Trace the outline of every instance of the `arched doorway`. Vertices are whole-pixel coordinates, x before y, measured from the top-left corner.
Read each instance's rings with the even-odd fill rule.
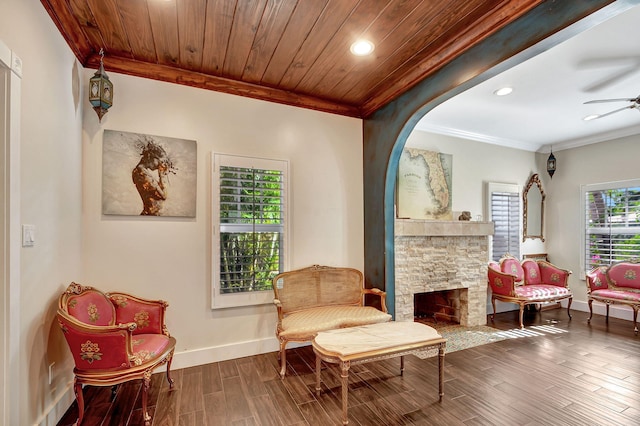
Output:
[[[579,4],[563,2],[543,3],[516,21],[474,46],[394,101],[379,110],[364,121],[364,142],[365,268],[365,280],[373,286],[387,291],[387,305],[391,313],[395,313],[394,228],[394,202],[396,178],[399,159],[407,139],[418,121],[428,112],[444,101],[493,76],[546,50],[570,37],[636,5],[639,1],[619,1],[613,2],[605,0]]]

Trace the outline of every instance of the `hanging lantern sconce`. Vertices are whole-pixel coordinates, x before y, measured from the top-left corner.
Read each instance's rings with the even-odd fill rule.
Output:
[[[547,171],[551,178],[552,178],[556,170],[556,159],[554,155],[553,154],[552,149],[551,147],[551,152],[547,160]]]
[[[89,89],[89,99],[93,107],[99,118],[99,122],[101,122],[101,118],[106,114],[108,109],[112,106],[113,94],[113,85],[105,71],[103,64],[104,50],[100,49],[100,64],[99,68],[90,80]]]

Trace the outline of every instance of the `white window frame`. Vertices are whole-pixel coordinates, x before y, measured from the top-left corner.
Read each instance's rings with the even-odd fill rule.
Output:
[[[640,187],[640,179],[631,179],[631,180],[607,182],[606,183],[590,184],[584,184],[580,186],[580,202],[582,238],[580,240],[581,247],[580,266],[581,272],[580,279],[584,280],[586,275],[587,269],[586,259],[587,253],[586,241],[587,237],[587,203],[586,196],[587,192],[602,190],[613,190],[625,188],[631,188]]]
[[[220,216],[219,212],[220,194],[220,166],[228,166],[246,168],[253,168],[265,170],[279,170],[283,172],[284,181],[283,185],[284,191],[283,199],[284,233],[282,240],[282,260],[283,270],[288,270],[288,246],[290,217],[289,212],[289,162],[285,160],[279,160],[224,154],[214,152],[211,159],[212,163],[211,188],[212,186],[211,208],[212,236],[211,241],[212,263],[212,309],[269,304],[273,303],[274,294],[272,290],[226,294],[220,293]]]
[[[488,221],[493,222],[492,209],[492,193],[497,192],[516,193],[519,205],[519,210],[518,239],[518,251],[517,255],[520,256],[522,249],[521,239],[522,231],[522,195],[522,186],[515,184],[500,183],[492,182],[487,182],[486,216]],[[488,254],[489,260],[493,260],[493,235],[489,242],[489,249]]]

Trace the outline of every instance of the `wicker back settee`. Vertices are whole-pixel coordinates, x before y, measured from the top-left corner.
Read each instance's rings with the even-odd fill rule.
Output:
[[[305,268],[282,273],[273,278],[274,301],[278,315],[276,334],[280,344],[281,377],[285,377],[286,367],[286,346],[288,342],[309,342],[321,331],[391,321],[391,316],[386,311],[385,299],[386,293],[378,289],[366,289],[361,271],[350,268],[315,265]],[[382,310],[364,305],[364,297],[368,293],[379,297]]]
[[[631,307],[633,311],[633,316],[634,332],[638,334],[637,318],[640,307],[640,259],[634,259],[615,262],[607,266],[602,266],[595,268],[586,274],[586,279],[588,298],[588,303],[590,314],[588,321],[590,324],[593,314],[592,304],[594,300],[606,304],[606,318],[608,321],[609,313],[609,306],[612,304],[623,304]]]

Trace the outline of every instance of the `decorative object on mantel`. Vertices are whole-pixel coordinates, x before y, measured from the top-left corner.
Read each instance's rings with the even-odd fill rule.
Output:
[[[397,217],[402,218],[453,221],[452,206],[452,155],[412,148],[405,148],[399,160],[397,194]]]
[[[102,117],[106,114],[108,109],[112,106],[113,98],[113,85],[105,71],[103,66],[104,50],[100,49],[100,64],[99,68],[90,80],[89,88],[89,100],[98,116],[100,123]]]
[[[549,156],[547,160],[547,171],[551,178],[552,178],[556,170],[556,159],[554,155],[553,156],[552,148]]]
[[[460,216],[458,218],[459,221],[470,221],[471,219],[471,215],[470,211],[462,211]]]

